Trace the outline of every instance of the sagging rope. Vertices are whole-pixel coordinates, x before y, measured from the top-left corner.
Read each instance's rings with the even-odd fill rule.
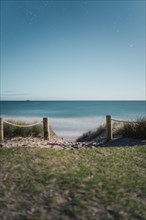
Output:
[[[36,122],[38,123],[24,125],[20,125],[13,123],[12,123],[8,121],[4,120],[3,122],[10,125],[17,127],[27,128],[28,127],[32,127],[42,123],[42,121],[40,122]]]
[[[114,119],[110,119],[115,122],[126,123],[134,123],[138,124],[138,122],[134,121],[126,121]]]

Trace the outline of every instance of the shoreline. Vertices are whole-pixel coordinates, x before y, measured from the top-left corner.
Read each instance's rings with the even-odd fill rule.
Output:
[[[48,117],[49,124],[51,127],[51,128],[59,138],[63,138],[65,140],[70,141],[74,141],[84,133],[90,130],[93,130],[97,128],[101,125],[105,123],[105,116],[96,116],[92,115],[94,116],[89,116],[65,117]],[[3,120],[10,121],[8,120],[16,121],[19,125],[19,122],[28,124],[40,122],[40,125],[44,126],[43,125],[43,117],[41,116],[36,117],[26,116],[10,116],[2,115]]]

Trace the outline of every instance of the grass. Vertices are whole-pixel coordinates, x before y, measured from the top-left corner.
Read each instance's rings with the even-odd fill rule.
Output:
[[[112,123],[112,127],[113,137],[122,137],[131,138],[146,139],[146,118],[141,118],[143,119],[138,119],[137,118],[136,123],[121,123],[117,122]],[[94,130],[86,132],[82,135],[75,141],[79,142],[78,141],[82,142],[86,141],[90,141],[92,140],[101,138],[106,137],[106,126],[105,124],[100,126],[95,130]]]
[[[4,136],[5,138],[22,137],[27,137],[31,136],[36,137],[43,136],[43,126],[42,124],[38,124],[34,126],[30,127],[20,127],[14,126],[4,123]],[[10,122],[14,124],[21,125],[27,125],[34,124],[37,122],[34,122],[30,123],[19,120],[7,120]],[[55,135],[54,131],[53,131],[50,126],[50,128],[51,136],[55,136]]]
[[[100,126],[96,129],[91,131],[90,129],[88,132],[83,133],[83,135],[82,135],[78,138],[77,139],[77,140],[75,141],[80,142],[90,141],[97,138],[104,137],[106,133],[106,126],[105,124]]]
[[[145,220],[146,212],[145,206],[146,202],[146,187],[145,183],[146,177],[146,163],[145,159],[146,151],[146,146],[142,147],[113,147],[93,149],[67,150],[62,150],[35,148],[20,148],[0,149],[1,171],[0,175],[1,179],[0,204],[0,219],[19,220],[17,219],[34,220],[98,220],[109,220],[114,219],[119,220],[126,219]]]
[[[146,118],[142,118],[144,119],[139,119],[135,122],[137,123],[126,123],[120,128],[119,129],[117,132],[123,137],[137,138],[146,139]]]

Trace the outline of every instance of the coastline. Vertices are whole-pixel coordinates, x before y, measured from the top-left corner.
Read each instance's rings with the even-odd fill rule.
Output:
[[[44,117],[48,117],[51,127],[58,137],[62,138],[68,141],[74,141],[80,136],[84,133],[90,131],[88,130],[93,130],[106,123],[106,115],[111,115],[113,119],[124,120],[135,120],[141,118],[145,116],[145,101],[137,101],[133,100],[129,101],[124,100],[120,101],[87,101],[36,101],[29,100],[31,101],[13,101],[15,102],[3,101],[1,103],[1,115],[4,119],[20,121],[27,123],[42,121]]]

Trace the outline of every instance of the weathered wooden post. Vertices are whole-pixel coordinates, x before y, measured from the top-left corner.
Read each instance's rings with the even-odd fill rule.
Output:
[[[48,119],[46,116],[44,119],[43,117],[43,122],[44,136],[45,141],[46,140],[50,139],[50,131],[49,126]]]
[[[106,118],[106,137],[107,141],[111,140],[112,138],[112,126],[111,119],[111,115],[107,115]]]
[[[0,118],[0,141],[2,142],[4,139],[4,133],[3,122],[3,118]]]

